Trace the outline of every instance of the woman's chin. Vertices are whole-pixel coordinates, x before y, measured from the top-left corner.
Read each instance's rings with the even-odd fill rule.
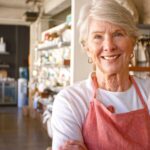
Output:
[[[121,69],[113,68],[106,68],[108,69],[103,69],[104,74],[108,74],[109,75],[113,74],[117,74],[121,72]]]

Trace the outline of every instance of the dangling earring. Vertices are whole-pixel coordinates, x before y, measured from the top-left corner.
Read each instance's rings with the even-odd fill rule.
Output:
[[[134,56],[134,53],[131,53],[130,58],[131,60]]]
[[[88,63],[91,64],[93,63],[93,61],[91,57],[88,57]]]

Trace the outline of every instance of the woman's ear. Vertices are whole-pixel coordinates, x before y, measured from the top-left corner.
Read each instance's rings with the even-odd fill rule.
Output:
[[[87,42],[83,41],[82,40],[81,45],[83,50],[87,53],[88,57],[90,57],[90,50],[89,50]]]
[[[87,51],[87,43],[85,41],[81,41],[81,45],[84,50]]]

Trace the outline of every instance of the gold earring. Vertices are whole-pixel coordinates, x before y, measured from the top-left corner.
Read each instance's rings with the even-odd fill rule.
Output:
[[[131,59],[135,56],[133,55],[135,54],[131,53],[130,58]]]
[[[88,57],[88,63],[91,64],[93,63],[93,61],[91,57]]]

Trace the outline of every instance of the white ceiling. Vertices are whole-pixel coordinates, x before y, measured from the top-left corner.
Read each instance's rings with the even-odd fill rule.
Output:
[[[71,5],[71,0],[0,0],[0,24],[24,24],[29,25],[30,23],[24,21],[24,20],[23,16],[25,12],[30,10],[37,11],[39,7],[43,5],[44,8],[45,6],[46,14],[53,15],[54,15],[65,9]],[[36,4],[32,1],[39,1]],[[29,1],[27,4],[26,1]]]
[[[33,2],[26,3],[26,1],[37,1],[37,0],[0,0],[0,24],[30,24],[26,22],[25,22],[23,18],[23,14],[28,10],[32,9],[35,9],[35,7],[33,8]],[[42,1],[44,5],[46,14],[53,15],[54,15],[61,11],[69,6],[71,6],[71,0],[38,0],[40,1]],[[150,18],[150,0],[133,0],[138,10],[141,22],[142,22],[145,15],[146,17],[145,12],[146,11],[148,17]]]
[[[0,0],[0,6],[5,7],[15,7],[18,8],[16,7],[22,8],[20,7],[24,8],[26,4],[25,5],[26,0]]]
[[[28,7],[25,1],[27,0],[0,0],[0,23],[5,23],[3,24],[7,23],[6,24],[10,22],[10,23],[14,24],[13,23],[17,22],[19,24],[24,24],[24,23],[26,24],[24,20],[23,21],[23,16],[24,12],[28,9]]]

